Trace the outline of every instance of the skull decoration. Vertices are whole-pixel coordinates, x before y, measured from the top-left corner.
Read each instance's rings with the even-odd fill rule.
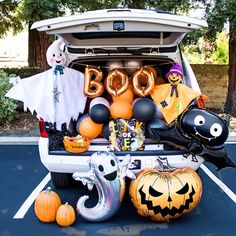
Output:
[[[202,183],[200,178],[195,171],[189,168],[182,168],[173,170],[175,171],[161,172],[155,169],[148,169],[140,172],[135,180],[132,180],[129,191],[132,201],[138,212],[141,216],[149,217],[153,220],[158,221],[169,221],[191,211],[196,207],[200,200],[202,191]]]

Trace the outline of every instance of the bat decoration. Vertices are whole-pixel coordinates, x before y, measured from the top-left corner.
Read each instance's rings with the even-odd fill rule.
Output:
[[[224,143],[227,139],[229,133],[228,128],[227,122],[215,114],[204,109],[193,108],[188,110],[180,116],[179,121],[172,126],[170,128],[164,121],[160,120],[151,121],[148,125],[148,132],[150,136],[157,139],[161,143],[166,143],[172,146],[185,150],[194,155],[198,155],[204,158],[204,160],[211,163],[215,165],[219,170],[226,167],[236,167],[234,163],[230,159],[227,154]]]

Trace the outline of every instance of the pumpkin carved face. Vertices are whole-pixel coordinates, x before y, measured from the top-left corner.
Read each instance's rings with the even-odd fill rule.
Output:
[[[202,191],[202,185],[201,181],[199,177],[193,169],[187,168],[183,168],[168,172],[161,172],[155,169],[145,170],[139,173],[136,179],[131,182],[130,189],[130,194],[134,205],[137,209],[139,214],[143,216],[149,217],[154,220],[159,221],[168,221],[173,218],[177,218],[183,214],[190,212],[199,203]]]

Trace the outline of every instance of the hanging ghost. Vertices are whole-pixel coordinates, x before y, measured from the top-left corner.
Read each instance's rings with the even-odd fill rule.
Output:
[[[193,99],[201,97],[205,100],[207,100],[207,97],[187,86],[181,83],[183,77],[182,70],[181,66],[177,63],[172,66],[170,70],[166,75],[167,79],[168,79],[169,83],[155,86],[151,93],[152,98],[160,110],[167,123],[169,124],[173,121],[186,109]]]
[[[151,121],[147,125],[148,133],[152,138],[156,138],[160,143],[166,143],[172,146],[185,150],[191,154],[200,156],[206,161],[211,163],[215,165],[219,170],[226,167],[236,167],[236,166],[229,158],[226,151],[224,144],[229,134],[228,127],[227,123],[221,118],[215,114],[206,110],[193,107],[182,114],[179,119],[177,123],[170,127],[163,121],[159,119]]]
[[[6,96],[13,99],[21,101],[24,103],[24,110],[29,109],[31,113],[36,112],[38,118],[51,123],[56,124],[57,130],[61,130],[61,127],[64,122],[68,126],[71,120],[75,120],[78,118],[79,114],[83,112],[86,104],[86,98],[83,93],[84,79],[84,74],[76,70],[65,67],[66,60],[66,56],[61,48],[62,42],[61,40],[55,40],[49,47],[46,53],[47,62],[52,68],[46,71],[24,79],[20,79],[8,92]]]

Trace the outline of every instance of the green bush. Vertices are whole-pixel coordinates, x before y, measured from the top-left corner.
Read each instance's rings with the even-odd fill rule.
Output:
[[[5,96],[5,95],[9,90],[12,86],[13,85],[9,82],[10,76],[2,70],[0,70],[0,123],[2,123],[6,121],[11,122],[14,120],[17,115],[17,101],[15,101],[6,97]]]
[[[19,78],[26,78],[36,74],[42,72],[42,70],[36,67],[22,67],[20,68],[6,68],[2,69],[8,74],[13,74],[19,76],[21,77]]]

